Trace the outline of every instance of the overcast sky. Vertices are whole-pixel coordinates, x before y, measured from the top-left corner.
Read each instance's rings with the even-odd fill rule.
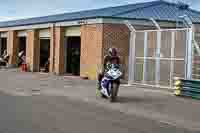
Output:
[[[48,15],[66,12],[78,11],[81,10],[99,8],[103,7],[121,5],[131,3],[153,1],[151,0],[1,0],[0,9],[1,10],[0,15],[0,21],[6,21],[4,20],[23,18]],[[194,9],[196,9],[200,11],[200,0],[181,0],[185,2],[186,2]],[[167,0],[170,1],[179,1],[177,0]]]

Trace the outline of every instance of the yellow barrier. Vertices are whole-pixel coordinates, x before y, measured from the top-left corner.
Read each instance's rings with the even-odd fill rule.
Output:
[[[175,80],[174,85],[174,95],[179,96],[181,95],[181,80],[178,78],[174,78],[174,82]]]

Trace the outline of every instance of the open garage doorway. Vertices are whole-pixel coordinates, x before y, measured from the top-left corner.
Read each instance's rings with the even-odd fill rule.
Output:
[[[6,50],[7,52],[7,38],[1,38],[0,41],[1,41],[0,44],[0,56],[2,56],[3,55]]]
[[[76,75],[74,76],[79,76],[80,74],[80,50],[81,40],[80,35],[78,38],[77,36],[75,37],[71,36],[73,37],[66,37],[65,54],[65,69],[67,74]]]
[[[50,39],[48,38],[40,38],[40,72],[49,72],[49,64],[50,50]]]
[[[19,66],[23,63],[25,62],[26,52],[26,37],[19,37],[18,40],[18,46],[17,55],[18,59],[17,57],[18,65]]]
[[[9,57],[7,51],[7,38],[0,38],[0,66],[6,66],[7,62],[9,61]]]

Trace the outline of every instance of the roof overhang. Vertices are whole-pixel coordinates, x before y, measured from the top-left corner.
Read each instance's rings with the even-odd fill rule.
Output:
[[[151,20],[145,19],[138,19],[122,18],[104,17],[98,17],[96,18],[84,19],[80,20],[64,21],[60,22],[56,22],[40,24],[26,25],[10,27],[4,27],[0,28],[0,32],[2,32],[12,30],[20,30],[37,29],[43,29],[52,27],[53,25],[57,26],[61,26],[65,27],[70,26],[77,26],[91,24],[107,24],[105,23],[114,24],[124,24],[124,20],[129,20],[130,23],[134,25],[149,26],[155,26],[153,22]],[[177,22],[163,21],[157,21],[161,27],[174,27],[176,23]]]

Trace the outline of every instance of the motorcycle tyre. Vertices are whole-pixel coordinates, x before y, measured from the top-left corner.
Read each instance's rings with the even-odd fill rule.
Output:
[[[112,82],[111,91],[110,95],[111,94],[110,98],[110,102],[116,102],[117,97],[119,88],[119,84],[116,82]]]

